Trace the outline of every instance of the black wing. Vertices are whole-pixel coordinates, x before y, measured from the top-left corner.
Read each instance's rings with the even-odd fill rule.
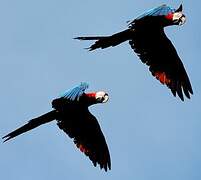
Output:
[[[193,92],[190,81],[184,67],[182,62],[177,53],[176,50],[171,42],[167,37],[164,32],[164,28],[144,28],[144,30],[140,29],[139,31],[136,27],[133,38],[129,42],[133,50],[135,51],[142,61],[144,63],[148,65],[152,75],[156,77],[162,84],[166,84],[171,90],[174,96],[178,95],[182,101],[184,100],[183,93],[190,99],[190,94],[193,94]]]
[[[101,170],[103,167],[106,171],[111,168],[111,163],[109,151],[106,142],[105,138],[103,134],[96,118],[89,112],[87,107],[82,106],[78,104],[70,104],[66,102],[64,103],[62,99],[57,99],[53,101],[53,107],[58,109],[60,115],[59,115],[57,119],[59,128],[63,130],[70,138],[73,138],[74,142],[79,149],[93,162],[94,166],[98,165],[99,163]],[[65,107],[62,111],[59,104],[63,104]],[[69,110],[64,110],[67,109]]]

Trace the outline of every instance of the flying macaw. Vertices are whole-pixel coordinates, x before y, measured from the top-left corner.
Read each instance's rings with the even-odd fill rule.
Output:
[[[4,141],[5,142],[19,135],[37,127],[43,124],[47,123],[56,119],[58,127],[62,130],[71,138],[72,138],[77,147],[93,162],[94,166],[99,165],[102,170],[103,167],[105,171],[111,168],[111,164],[110,155],[107,144],[96,117],[91,114],[88,109],[89,106],[99,103],[104,103],[108,101],[108,95],[106,92],[102,91],[87,93],[84,92],[88,87],[88,83],[81,83],[80,85],[65,93],[61,97],[57,98],[52,101],[52,106],[53,110],[49,112],[31,120],[23,126],[15,130],[3,137]]]
[[[160,82],[170,88],[174,96],[178,95],[182,101],[184,101],[183,92],[186,97],[190,99],[190,94],[193,94],[193,92],[190,81],[186,72],[184,66],[179,57],[175,48],[171,42],[166,36],[164,31],[164,27],[174,25],[183,25],[186,20],[185,16],[182,11],[182,5],[176,10],[166,5],[162,5],[158,7],[150,10],[141,15],[129,23],[128,29],[110,36],[102,36],[80,37],[74,38],[80,40],[96,40],[95,43],[88,48],[91,51],[99,48],[103,49],[112,46],[116,46],[123,42],[128,40],[131,47],[134,51],[138,55],[142,62],[149,66],[149,70],[151,71],[152,75],[156,77]]]

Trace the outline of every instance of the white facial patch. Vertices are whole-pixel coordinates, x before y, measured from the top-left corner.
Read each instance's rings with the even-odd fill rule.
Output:
[[[173,20],[179,20],[182,16],[183,15],[182,12],[177,12],[173,14]]]
[[[103,91],[100,91],[96,92],[96,99],[103,99],[102,103],[103,103],[107,102],[109,98],[108,94]]]
[[[179,23],[179,25],[183,25],[185,23],[186,19],[182,12],[177,12],[173,14],[173,19],[172,17],[173,21],[178,21]]]

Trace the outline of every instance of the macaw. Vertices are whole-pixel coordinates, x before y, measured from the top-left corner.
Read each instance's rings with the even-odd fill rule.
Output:
[[[175,48],[171,42],[166,36],[164,31],[164,27],[174,25],[182,25],[186,22],[186,18],[182,11],[182,5],[176,10],[166,5],[162,5],[144,13],[129,23],[128,29],[110,36],[101,36],[81,37],[77,37],[74,39],[83,40],[96,40],[94,44],[87,48],[90,51],[100,48],[102,49],[107,48],[111,46],[116,46],[123,42],[128,40],[131,47],[137,55],[138,55],[142,62],[149,66],[149,69],[153,76],[163,84],[167,86],[172,92],[174,96],[178,95],[182,101],[184,101],[183,92],[186,97],[190,99],[190,94],[193,94],[193,92],[190,81],[186,72],[183,64]]]
[[[56,120],[58,127],[62,130],[71,138],[72,138],[77,147],[93,162],[94,166],[99,165],[102,170],[103,167],[105,171],[111,168],[111,163],[109,150],[106,141],[96,117],[91,114],[88,109],[89,106],[99,103],[103,103],[107,102],[109,97],[107,93],[103,91],[93,92],[89,93],[85,93],[85,91],[88,87],[88,83],[81,83],[80,85],[66,92],[62,95],[52,101],[52,106],[53,110],[49,112],[31,120],[26,124],[3,137],[4,141],[5,142],[19,135],[37,127],[43,124]]]

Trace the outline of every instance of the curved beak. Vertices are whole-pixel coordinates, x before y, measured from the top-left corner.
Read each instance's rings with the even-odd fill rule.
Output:
[[[173,15],[173,23],[176,25],[180,25],[180,26],[184,24],[186,21],[186,16],[181,12],[175,12]]]
[[[106,93],[103,98],[103,99],[102,103],[106,103],[108,101],[109,97],[107,93]]]
[[[108,101],[109,97],[107,93],[105,94],[103,95],[105,96],[100,96],[96,98],[97,102],[102,103],[106,103]]]
[[[186,22],[186,16],[184,15],[183,14],[182,17],[180,17],[178,22],[180,27],[182,25]]]

